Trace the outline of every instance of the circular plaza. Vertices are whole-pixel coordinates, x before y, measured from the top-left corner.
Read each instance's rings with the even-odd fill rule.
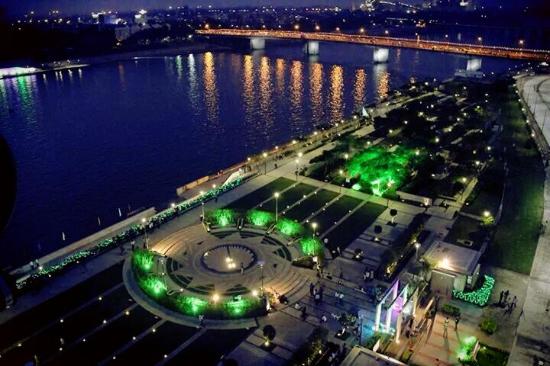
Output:
[[[187,325],[201,325],[213,328],[243,328],[255,325],[257,317],[266,315],[274,303],[278,303],[281,296],[287,299],[306,291],[308,276],[298,267],[292,265],[292,261],[300,257],[301,253],[287,237],[255,228],[244,228],[240,230],[235,226],[207,230],[201,223],[180,230],[157,242],[151,250],[136,250],[125,263],[124,278],[130,294],[141,304],[157,316]]]

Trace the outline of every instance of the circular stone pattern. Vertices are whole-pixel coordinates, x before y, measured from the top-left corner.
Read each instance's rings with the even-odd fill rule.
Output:
[[[252,267],[257,262],[257,254],[248,246],[240,244],[223,244],[214,247],[204,252],[201,257],[201,263],[205,268],[218,274],[226,274],[237,273],[242,270],[244,271]]]

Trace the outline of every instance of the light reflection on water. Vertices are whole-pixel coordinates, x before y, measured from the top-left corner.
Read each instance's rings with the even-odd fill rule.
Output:
[[[370,51],[363,47],[351,53],[347,45],[322,46],[320,57],[306,58],[299,51],[286,48],[250,54],[212,52],[169,58],[155,58],[99,65],[77,70],[0,80],[0,130],[11,144],[18,166],[19,184],[16,210],[4,238],[0,241],[1,265],[11,258],[19,263],[58,248],[62,230],[71,242],[97,230],[97,216],[106,226],[118,220],[118,207],[139,208],[166,204],[173,200],[176,187],[245,159],[247,155],[255,153],[310,132],[315,125],[338,121],[367,103],[385,98],[391,89],[404,83],[412,76],[449,78],[466,60],[458,56],[430,54],[408,50],[391,50],[389,64],[373,65]],[[484,70],[501,69],[511,62],[484,58]],[[37,243],[41,243],[42,253],[36,253]]]
[[[205,53],[203,58],[204,64],[204,70],[203,74],[204,84],[204,91],[205,103],[207,110],[208,121],[217,124],[219,121],[218,96],[218,89],[214,56],[211,52]]]

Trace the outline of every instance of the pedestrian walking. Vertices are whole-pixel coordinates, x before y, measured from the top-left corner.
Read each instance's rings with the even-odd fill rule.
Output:
[[[242,261],[240,265],[240,270],[242,276],[244,273],[244,264]]]
[[[514,296],[512,302],[511,301],[512,311],[516,308],[517,304],[517,296]]]
[[[448,317],[447,317],[444,322],[443,329],[444,327],[443,332],[443,337],[446,338],[448,337],[448,327],[449,321]]]
[[[131,248],[132,252],[135,251],[135,241],[132,241],[131,244]]]
[[[309,288],[310,296],[314,297],[312,296],[314,296],[315,285],[312,283],[311,282]]]
[[[504,297],[504,290],[501,290],[499,299],[498,306],[502,306],[502,304]]]
[[[455,318],[455,332],[458,329],[458,325],[460,321],[460,315],[457,315]]]
[[[508,301],[508,299],[510,292],[509,294],[509,290],[506,290],[504,294],[504,298],[503,300],[505,305]]]
[[[307,317],[307,311],[306,306],[303,306],[301,310],[301,317],[303,321],[305,321]]]
[[[314,301],[317,306],[320,302],[320,297],[319,292],[316,291],[314,297]]]

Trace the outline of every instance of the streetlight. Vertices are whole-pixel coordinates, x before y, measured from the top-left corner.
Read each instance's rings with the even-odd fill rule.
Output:
[[[339,171],[340,176],[344,176],[344,172],[341,168]],[[340,186],[340,193],[341,195],[342,191],[343,182]]]
[[[416,242],[414,243],[415,251],[416,261],[418,261],[418,253],[421,246],[422,245],[418,242]]]
[[[202,217],[204,221],[205,212],[204,214],[204,202],[203,197],[205,192],[201,190],[200,193],[201,201]]]
[[[264,151],[262,155],[264,159],[264,175],[267,174],[267,160],[268,154],[265,152]]]
[[[147,226],[146,224],[147,222],[146,218],[142,218],[141,220],[143,229],[144,229],[145,243],[145,248],[148,249],[148,241]]]
[[[295,161],[296,165],[295,176],[296,174],[296,181],[298,181],[299,165],[299,159],[298,157]]]
[[[264,262],[262,261],[261,260],[258,264],[260,268],[261,272],[261,284],[260,293],[263,298],[264,294]]]
[[[315,238],[316,234],[316,230],[318,226],[319,225],[315,222],[314,221],[311,225],[313,230],[313,238]]]
[[[279,191],[274,193],[275,203],[275,217],[277,223],[278,221],[278,199],[280,195]]]
[[[318,25],[316,25],[315,28],[316,31],[320,31],[320,26]]]

